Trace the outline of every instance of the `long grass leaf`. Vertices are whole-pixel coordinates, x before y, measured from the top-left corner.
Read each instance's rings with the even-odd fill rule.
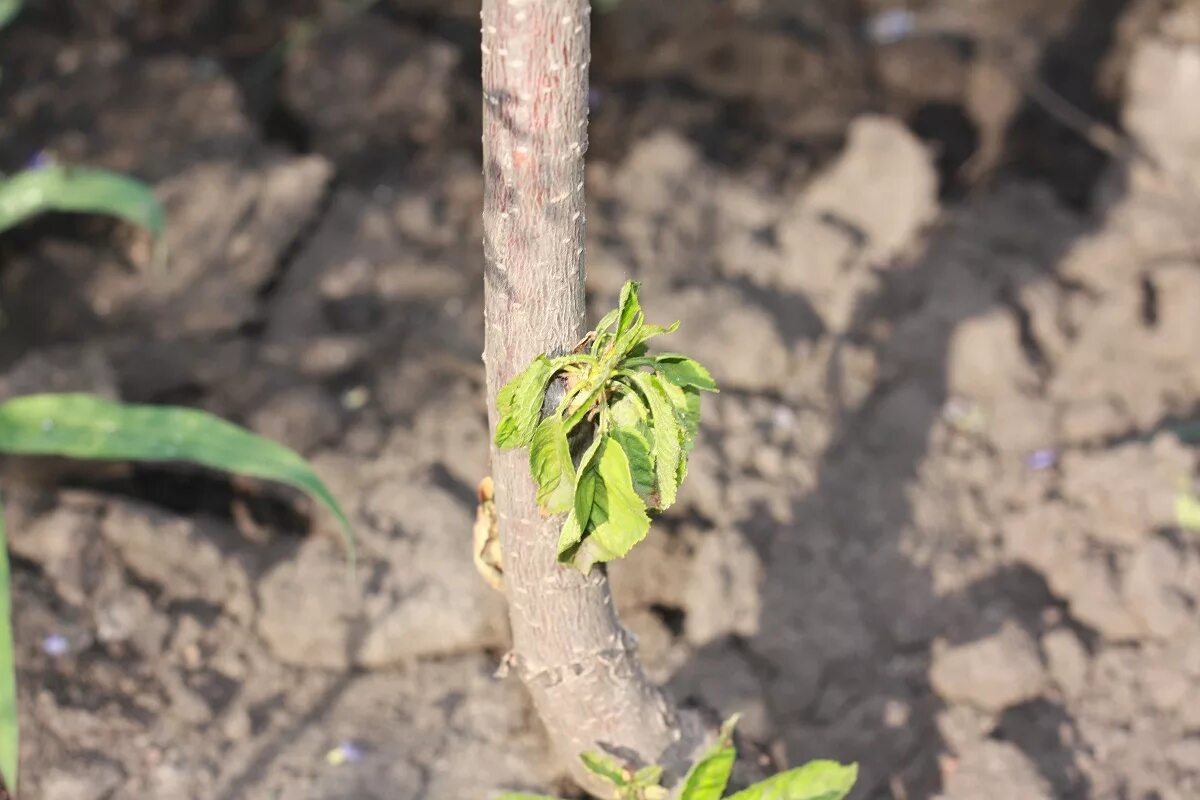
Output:
[[[300,454],[203,411],[188,408],[123,404],[90,394],[42,394],[14,398],[0,404],[0,452],[59,456],[86,459],[189,462],[214,469],[284,483],[306,492],[328,508],[339,523],[352,565],[354,557],[354,540],[348,519],[333,495]]]
[[[130,177],[101,169],[52,164],[48,166],[24,170],[0,181],[0,233],[40,214],[51,211],[101,214],[116,217],[142,227],[160,241],[165,227],[165,212],[148,186]]]

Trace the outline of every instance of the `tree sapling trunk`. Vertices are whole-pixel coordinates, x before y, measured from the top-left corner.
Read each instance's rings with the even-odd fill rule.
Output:
[[[587,137],[590,0],[482,0],[483,143],[487,385],[491,430],[498,424],[495,398],[500,388],[540,353],[557,354],[570,350],[585,332],[584,275],[584,159]],[[681,715],[644,675],[632,640],[617,618],[604,569],[593,569],[587,576],[556,562],[556,547],[561,521],[540,516],[526,454],[520,450],[502,452],[492,447],[492,469],[504,564],[504,579],[514,640],[513,665],[527,687],[552,741],[583,787],[598,794],[612,788],[581,768],[578,755],[586,751],[608,752],[629,765],[662,764],[676,778],[699,748],[704,735],[697,721]]]

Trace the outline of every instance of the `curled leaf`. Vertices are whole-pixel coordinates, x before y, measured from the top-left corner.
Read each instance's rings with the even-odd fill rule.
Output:
[[[640,427],[618,427],[611,432],[611,436],[624,452],[627,458],[634,489],[649,507],[656,507],[658,503],[656,492],[656,481],[654,469],[654,461],[645,429]]]
[[[618,338],[633,329],[637,317],[641,315],[640,303],[638,297],[641,284],[635,281],[627,281],[622,288],[618,304],[619,314],[617,328],[617,334]]]
[[[494,437],[495,444],[502,449],[529,446],[540,418],[544,396],[550,380],[557,368],[545,355],[539,355],[526,369],[511,379],[498,393],[496,403],[500,419]]]
[[[565,513],[572,508],[575,491],[576,475],[561,417],[553,415],[547,417],[537,426],[529,448],[531,472],[539,488],[537,496],[538,504],[545,514]]]
[[[683,430],[675,407],[668,395],[662,380],[652,373],[634,372],[624,374],[645,400],[651,412],[652,443],[660,508],[665,509],[671,506],[675,500],[679,481],[680,463],[683,457]]]

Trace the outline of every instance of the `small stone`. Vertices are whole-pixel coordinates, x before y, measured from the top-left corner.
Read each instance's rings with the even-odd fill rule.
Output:
[[[202,662],[202,657],[200,649],[198,645],[194,643],[190,643],[184,647],[181,652],[181,656],[185,666],[190,669],[196,669],[200,667]]]
[[[155,655],[159,652],[169,624],[165,617],[156,611],[145,594],[135,589],[123,588],[106,595],[96,601],[94,616],[97,639],[104,644],[114,644],[130,642],[146,654]]]
[[[951,702],[963,702],[988,711],[1000,711],[1037,697],[1045,687],[1046,677],[1034,640],[1018,626],[1009,622],[990,637],[974,642],[944,649],[935,655],[930,670],[931,683],[938,694]]]

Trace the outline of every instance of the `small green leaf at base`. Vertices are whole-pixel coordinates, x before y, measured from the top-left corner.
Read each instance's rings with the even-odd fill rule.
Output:
[[[736,756],[736,751],[731,745],[714,749],[693,766],[687,777],[681,800],[721,800],[732,770]]]
[[[857,764],[843,765],[833,761],[817,760],[798,768],[782,772],[731,796],[726,800],[843,800],[853,788],[857,778]]]
[[[684,786],[680,795],[680,800],[721,800],[728,782],[737,755],[732,743],[732,734],[739,718],[735,715],[722,725],[717,743],[708,750],[690,769],[685,778]]]
[[[203,411],[187,408],[123,404],[89,394],[43,394],[15,398],[0,404],[0,452],[30,455],[51,455],[85,459],[188,462],[213,469],[279,482],[302,490],[324,505],[337,519],[353,566],[354,542],[349,520],[328,488],[298,453]]]

